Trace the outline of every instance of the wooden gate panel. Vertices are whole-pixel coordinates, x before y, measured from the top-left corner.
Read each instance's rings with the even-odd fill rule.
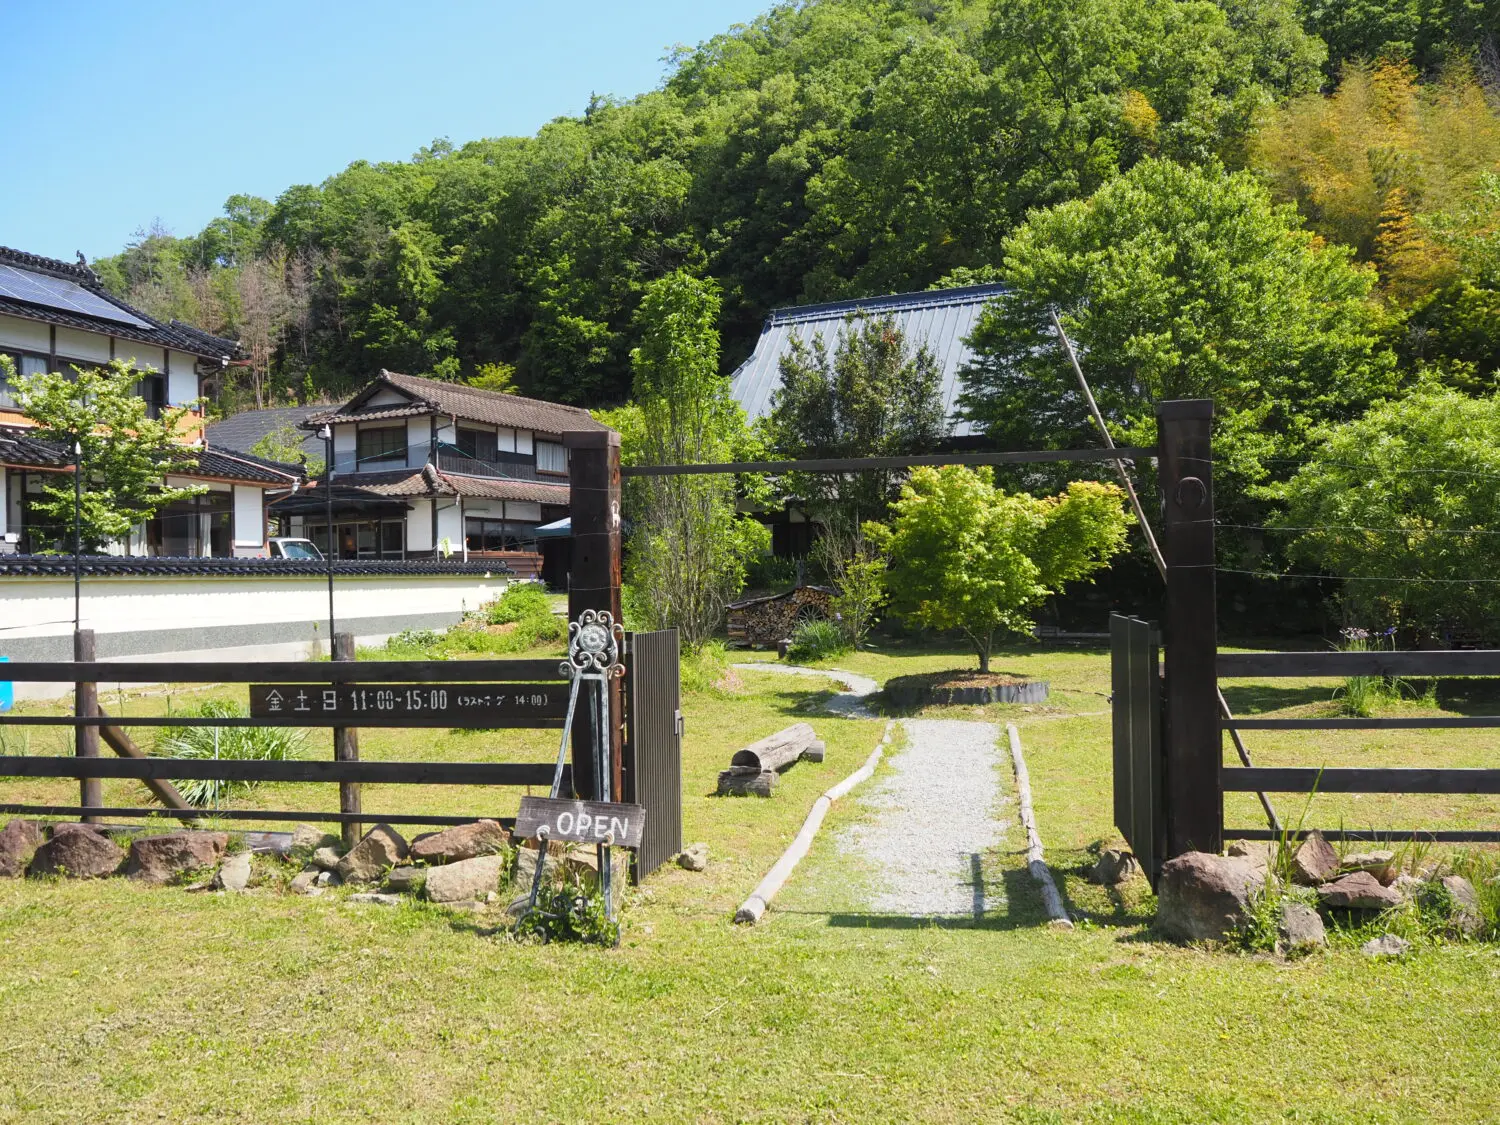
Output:
[[[682,795],[679,633],[675,629],[628,635],[626,662],[627,725],[624,757],[623,800],[642,805],[646,811],[645,830],[641,845],[635,850],[631,878],[638,883],[682,850]]]
[[[1163,858],[1165,826],[1163,811],[1163,763],[1158,639],[1150,622],[1114,614],[1111,621],[1114,816],[1116,825],[1153,883]]]

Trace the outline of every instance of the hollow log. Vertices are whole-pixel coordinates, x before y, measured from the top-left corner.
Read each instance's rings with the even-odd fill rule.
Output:
[[[817,741],[813,728],[808,723],[798,723],[765,738],[735,753],[731,761],[731,767],[750,769],[758,771],[779,771],[789,766],[803,756]]]

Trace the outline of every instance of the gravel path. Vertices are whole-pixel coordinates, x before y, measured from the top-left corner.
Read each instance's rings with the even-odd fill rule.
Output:
[[[1001,796],[996,768],[1002,759],[997,725],[976,721],[907,719],[902,722],[907,736],[905,748],[887,759],[892,769],[861,799],[874,818],[846,829],[836,840],[842,853],[857,855],[877,868],[882,887],[865,906],[873,913],[920,917],[981,917],[1000,903],[988,900],[982,873],[982,853],[1003,841],[1006,822],[998,818],[998,809],[1009,800]],[[872,678],[836,669],[821,670],[777,663],[735,663],[737,669],[833,679],[847,687],[826,704],[827,712],[850,718],[877,718],[866,702],[880,687]]]
[[[992,723],[951,720],[906,720],[907,747],[889,759],[891,768],[861,802],[875,814],[874,818],[846,829],[837,840],[842,851],[859,855],[879,868],[881,887],[867,904],[873,913],[912,916],[979,917],[998,904],[987,901],[981,866],[983,853],[1003,841],[1006,822],[997,817],[1002,803],[996,767],[1000,761],[999,729]]]

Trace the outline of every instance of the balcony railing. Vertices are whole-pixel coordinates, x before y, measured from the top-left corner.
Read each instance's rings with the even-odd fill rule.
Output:
[[[533,481],[555,479],[539,475],[534,464],[482,460],[472,457],[455,447],[445,444],[438,444],[436,466],[440,471],[461,475],[486,478]]]

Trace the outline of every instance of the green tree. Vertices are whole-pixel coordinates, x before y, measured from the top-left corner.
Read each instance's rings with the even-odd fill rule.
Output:
[[[791,460],[903,455],[931,451],[948,430],[940,390],[941,368],[925,343],[913,347],[891,317],[851,316],[840,330],[831,355],[820,332],[810,342],[795,337],[780,364],[781,381],[764,428],[774,454]],[[870,471],[854,474],[791,474],[784,481],[787,493],[811,505],[815,515],[850,545],[862,521],[881,518],[900,480],[889,471]]]
[[[1059,496],[1040,498],[996,489],[990,469],[916,469],[895,505],[890,525],[870,524],[867,533],[892,558],[888,584],[892,612],[924,627],[961,632],[973,646],[982,672],[988,672],[997,631],[1028,632],[1033,626],[1028,610],[1046,597],[1101,568],[1124,547],[1129,520],[1119,487],[1095,482],[1074,482]]]
[[[323,472],[325,461],[324,457],[304,454],[303,443],[308,434],[293,425],[287,424],[268,433],[252,445],[250,452],[257,456],[288,465],[302,465],[306,474],[310,478],[319,476]]]
[[[1473,398],[1426,381],[1404,397],[1379,403],[1358,419],[1322,430],[1307,463],[1274,492],[1286,506],[1279,522],[1293,533],[1290,558],[1347,580],[1341,598],[1347,620],[1365,626],[1392,625],[1437,636],[1446,627],[1500,629],[1500,591],[1494,584],[1494,552],[1500,519],[1500,397]]]
[[[1153,443],[1155,401],[1206,396],[1215,402],[1222,499],[1229,501],[1266,472],[1266,461],[1299,456],[1314,425],[1350,418],[1394,385],[1394,357],[1383,342],[1380,311],[1369,301],[1374,271],[1354,265],[1348,249],[1326,246],[1302,228],[1292,208],[1275,206],[1254,177],[1149,159],[1090,197],[1036,213],[1007,240],[1002,275],[1012,292],[984,311],[971,337],[976,359],[965,373],[967,410],[1001,448],[1090,446],[1098,441],[1070,366],[1051,330],[1048,310],[1057,306],[1082,359],[1103,416],[1118,441]]]
[[[181,406],[165,410],[159,418],[148,417],[146,400],[136,391],[140,376],[122,361],[112,361],[107,367],[77,371],[76,376],[49,372],[12,380],[18,407],[37,424],[36,436],[72,448],[80,446],[82,473],[78,550],[90,552],[127,537],[133,529],[166,505],[202,492],[202,486],[170,487],[164,481],[166,472],[190,469],[196,462],[178,439],[180,425],[190,408]],[[45,524],[65,529],[65,539],[71,551],[73,542],[75,482],[71,474],[46,474],[41,498],[33,503]],[[0,365],[11,366],[8,358],[0,356]]]
[[[726,605],[742,590],[748,561],[768,546],[768,531],[756,521],[737,515],[735,479],[729,475],[644,477],[638,482],[636,525],[631,541],[629,575],[649,628],[678,627],[684,644],[694,649],[712,637],[722,621]],[[727,379],[718,373],[718,316],[721,303],[716,285],[677,270],[648,287],[636,317],[640,344],[632,354],[640,427],[631,422],[632,458],[648,463],[686,465],[732,461],[748,439],[743,412],[729,397]]]

